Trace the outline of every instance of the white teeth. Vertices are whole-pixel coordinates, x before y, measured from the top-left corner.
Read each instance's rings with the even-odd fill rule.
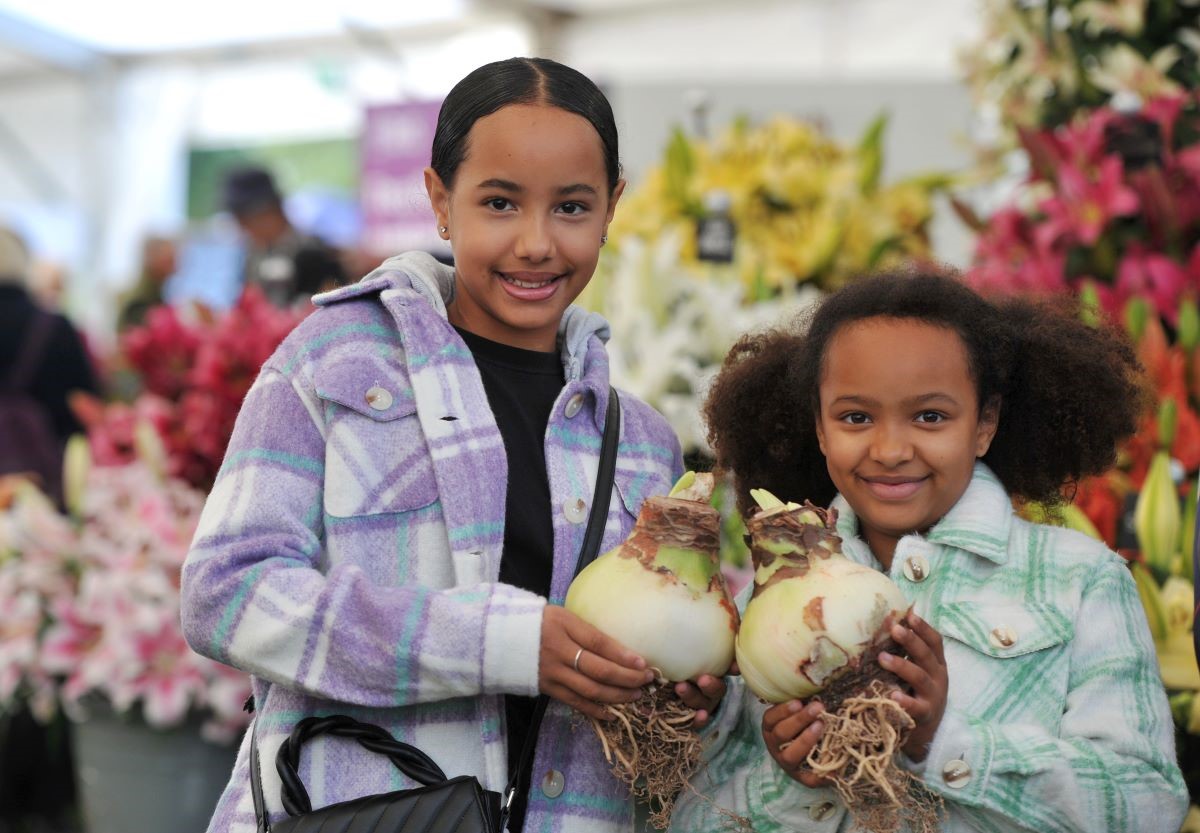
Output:
[[[552,279],[540,282],[527,282],[518,280],[508,276],[503,276],[503,279],[519,288],[534,289],[543,287],[552,283],[554,279]]]

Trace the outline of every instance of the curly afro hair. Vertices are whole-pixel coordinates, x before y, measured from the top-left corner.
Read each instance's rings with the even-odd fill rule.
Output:
[[[1133,432],[1147,400],[1140,364],[1122,332],[1114,327],[1092,327],[1081,321],[1072,305],[1021,299],[986,300],[954,277],[942,274],[894,271],[852,283],[831,295],[791,326],[743,336],[730,352],[712,386],[703,411],[719,468],[733,473],[741,511],[750,509],[749,488],[766,488],[782,498],[827,504],[836,494],[815,434],[820,384],[829,343],[841,327],[874,317],[917,320],[955,331],[964,342],[980,407],[1000,403],[998,431],[984,459],[1014,498],[1060,505],[1079,478],[1105,471],[1114,463],[1118,443]]]

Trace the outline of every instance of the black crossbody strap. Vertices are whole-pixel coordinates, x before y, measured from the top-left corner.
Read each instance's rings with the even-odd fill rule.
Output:
[[[250,772],[251,791],[256,818],[256,833],[269,833],[268,815],[266,811],[263,795],[259,751],[257,740],[257,729],[260,715],[255,715],[252,725]]]
[[[598,554],[607,520],[614,483],[621,418],[620,402],[616,389],[610,386],[595,489],[584,539],[574,572],[576,577]],[[505,790],[501,824],[501,831],[506,827],[509,808],[519,786],[520,776],[527,768],[533,757],[538,733],[550,698],[541,694],[537,699],[517,770],[512,774]],[[250,771],[251,789],[257,824],[257,833],[269,833],[269,822],[262,791],[261,770],[257,736],[258,715],[251,728]]]
[[[583,542],[574,572],[575,577],[597,557],[606,524],[614,481],[621,419],[620,403],[616,388],[610,387],[595,490]],[[534,752],[541,723],[549,702],[549,697],[543,694],[537,698],[519,763],[505,791],[504,811],[506,824],[508,810],[516,793],[520,788],[520,776],[529,768]]]

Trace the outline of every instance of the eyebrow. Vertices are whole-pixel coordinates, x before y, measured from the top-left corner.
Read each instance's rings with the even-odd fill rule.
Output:
[[[908,398],[903,403],[907,405],[921,405],[937,401],[942,401],[958,405],[958,400],[948,394],[940,392],[931,392]],[[829,405],[844,404],[856,404],[866,406],[878,406],[879,402],[871,398],[858,395],[843,395],[834,399]]]
[[[492,178],[479,183],[478,188],[483,189],[495,188],[512,193],[524,193],[525,187],[506,179]],[[556,193],[561,196],[579,193],[584,193],[592,195],[598,195],[597,189],[591,185],[584,183],[576,183],[559,187]]]

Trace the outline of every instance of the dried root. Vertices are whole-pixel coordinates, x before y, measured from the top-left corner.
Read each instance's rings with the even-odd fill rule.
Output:
[[[915,833],[936,833],[943,806],[941,798],[928,790],[918,778],[897,765],[896,756],[914,725],[912,719],[888,694],[890,689],[877,679],[857,696],[846,697],[835,712],[822,713],[823,735],[806,760],[811,771],[831,781],[858,827],[870,833],[896,833],[904,822]]]
[[[681,702],[668,685],[650,686],[640,699],[632,703],[611,705],[606,708],[615,719],[603,722],[592,719],[591,723],[602,744],[605,756],[616,776],[628,785],[633,795],[647,804],[651,812],[650,821],[658,829],[667,829],[676,797],[701,764],[702,745],[693,726],[696,712]]]

